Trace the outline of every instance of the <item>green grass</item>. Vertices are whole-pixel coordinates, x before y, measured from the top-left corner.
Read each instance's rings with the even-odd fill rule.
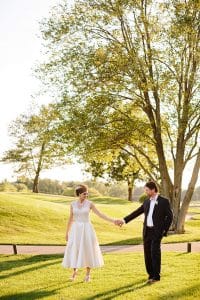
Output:
[[[70,269],[64,269],[61,265],[62,255],[38,255],[34,256],[26,255],[9,256],[5,255],[0,255],[0,299],[3,300],[24,300],[42,299],[63,300],[90,300],[94,299],[103,300],[115,299],[140,300],[166,300],[177,299],[184,300],[199,299],[200,291],[200,278],[199,274],[200,266],[200,253],[163,253],[162,260],[162,274],[161,281],[151,286],[144,284],[147,276],[144,266],[143,253],[128,253],[124,254],[104,254],[105,267],[92,270],[92,281],[88,283],[83,283],[82,280],[85,272],[82,268],[75,283],[68,280],[71,273]]]
[[[75,199],[72,197],[27,193],[0,193],[0,243],[35,244],[65,244],[65,236],[66,224],[69,213],[69,203]],[[93,213],[91,213],[91,219],[97,234],[100,244],[137,244],[142,243],[142,226],[143,220],[139,217],[121,228],[118,227],[101,219]],[[131,203],[123,199],[107,197],[97,197],[92,200],[100,210],[110,216],[117,218],[121,218],[128,214],[139,206],[139,203]],[[186,222],[186,233],[181,235],[172,235],[163,239],[163,243],[174,242],[200,241],[200,208],[196,207],[191,207],[189,212],[193,214],[193,219]]]

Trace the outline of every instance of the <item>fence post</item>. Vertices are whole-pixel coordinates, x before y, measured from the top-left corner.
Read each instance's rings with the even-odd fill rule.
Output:
[[[13,248],[14,254],[17,254],[17,247],[14,243],[13,245]]]
[[[191,251],[191,243],[187,243],[187,252],[190,253]]]

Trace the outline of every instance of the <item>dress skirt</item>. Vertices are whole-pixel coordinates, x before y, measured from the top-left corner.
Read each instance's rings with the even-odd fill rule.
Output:
[[[104,265],[104,263],[102,255],[97,238],[95,231],[90,221],[83,222],[73,221],[68,237],[68,241],[65,250],[63,259],[61,265],[65,268],[77,268],[88,267],[92,268],[96,267],[100,267]]]

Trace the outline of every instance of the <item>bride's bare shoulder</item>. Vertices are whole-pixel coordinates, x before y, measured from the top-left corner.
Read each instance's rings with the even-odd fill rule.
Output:
[[[73,206],[77,201],[78,200],[74,200],[70,202],[70,205]]]
[[[88,199],[88,200],[90,207],[91,209],[93,205],[93,202],[92,201]]]

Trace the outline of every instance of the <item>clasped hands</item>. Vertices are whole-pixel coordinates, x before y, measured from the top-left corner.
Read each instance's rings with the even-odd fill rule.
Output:
[[[125,221],[121,219],[116,219],[114,222],[114,224],[120,227],[125,223]]]

